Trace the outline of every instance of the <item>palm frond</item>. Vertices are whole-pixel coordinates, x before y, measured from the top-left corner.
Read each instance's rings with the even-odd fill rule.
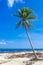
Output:
[[[29,23],[31,22],[26,21],[26,23],[28,27],[29,28],[30,27],[34,27]]]
[[[30,22],[29,23],[27,19],[26,21],[22,21],[22,25],[25,30],[28,31],[29,28],[33,27],[32,23],[31,25]]]
[[[33,13],[33,10],[28,10],[27,14],[29,15],[29,14]]]
[[[18,28],[20,25],[22,21],[20,21],[16,24],[16,28]]]
[[[16,27],[17,29],[20,25],[21,23],[23,27],[27,30],[29,29],[27,28],[34,27],[30,24],[31,23],[27,21],[33,19],[37,18],[35,17],[37,16],[34,16],[29,15],[33,13],[33,10],[29,10],[28,8],[24,7],[23,8],[18,10],[17,13],[18,14],[12,14],[12,16],[15,16],[20,18],[23,19],[16,24]],[[24,21],[25,21],[25,22],[24,23]]]
[[[19,15],[20,16],[22,14],[20,8],[17,12]]]
[[[37,17],[35,16],[31,16],[27,17],[27,19],[35,19]]]
[[[21,17],[19,15],[13,14],[12,15],[12,16]]]
[[[28,8],[24,7],[21,9],[21,12],[27,12],[28,10]]]

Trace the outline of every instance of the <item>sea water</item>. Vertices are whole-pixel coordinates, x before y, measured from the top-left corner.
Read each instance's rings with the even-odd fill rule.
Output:
[[[4,53],[11,52],[23,52],[28,51],[32,51],[32,49],[0,49],[0,53]],[[43,49],[33,49],[36,51],[43,51]]]

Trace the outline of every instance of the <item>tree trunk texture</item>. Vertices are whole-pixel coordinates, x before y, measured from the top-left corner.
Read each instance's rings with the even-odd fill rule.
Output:
[[[36,54],[32,45],[32,43],[29,36],[28,32],[26,31],[27,36],[31,46],[33,52],[35,56],[35,59],[38,59],[38,56]]]

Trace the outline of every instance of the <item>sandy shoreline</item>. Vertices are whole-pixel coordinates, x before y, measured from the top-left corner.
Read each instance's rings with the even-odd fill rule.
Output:
[[[30,65],[28,64],[33,65],[38,65],[38,63],[40,62],[41,63],[42,62],[42,64],[39,64],[40,65],[42,65],[43,64],[43,61],[34,61],[30,61],[30,59],[34,57],[34,55],[32,51],[28,52],[21,52],[9,53],[0,53],[0,65]],[[43,58],[43,51],[36,51],[36,52],[39,57],[42,56]]]

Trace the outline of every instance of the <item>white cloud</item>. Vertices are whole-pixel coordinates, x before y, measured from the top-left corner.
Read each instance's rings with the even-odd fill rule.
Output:
[[[8,6],[11,7],[13,6],[14,2],[14,0],[8,0]]]
[[[21,3],[25,3],[25,1],[21,0],[13,0],[17,3],[20,2]]]
[[[25,1],[21,0],[20,1],[21,3],[25,3]]]
[[[0,48],[31,48],[30,44],[27,37],[25,33],[23,34],[21,34],[20,37],[22,37],[20,40],[20,38],[13,40],[0,40]],[[43,48],[43,34],[34,33],[33,32],[30,36],[32,43],[33,47],[36,48],[40,48],[38,49]],[[22,39],[23,37],[24,39]],[[24,35],[25,35],[25,36],[24,37]],[[18,36],[18,37],[19,37],[20,36]],[[25,37],[26,37],[27,38],[25,38]]]
[[[8,0],[8,6],[11,7],[13,6],[15,2],[18,3],[25,3],[25,1],[21,0]]]
[[[0,45],[5,44],[6,44],[6,41],[2,40],[0,41]]]

